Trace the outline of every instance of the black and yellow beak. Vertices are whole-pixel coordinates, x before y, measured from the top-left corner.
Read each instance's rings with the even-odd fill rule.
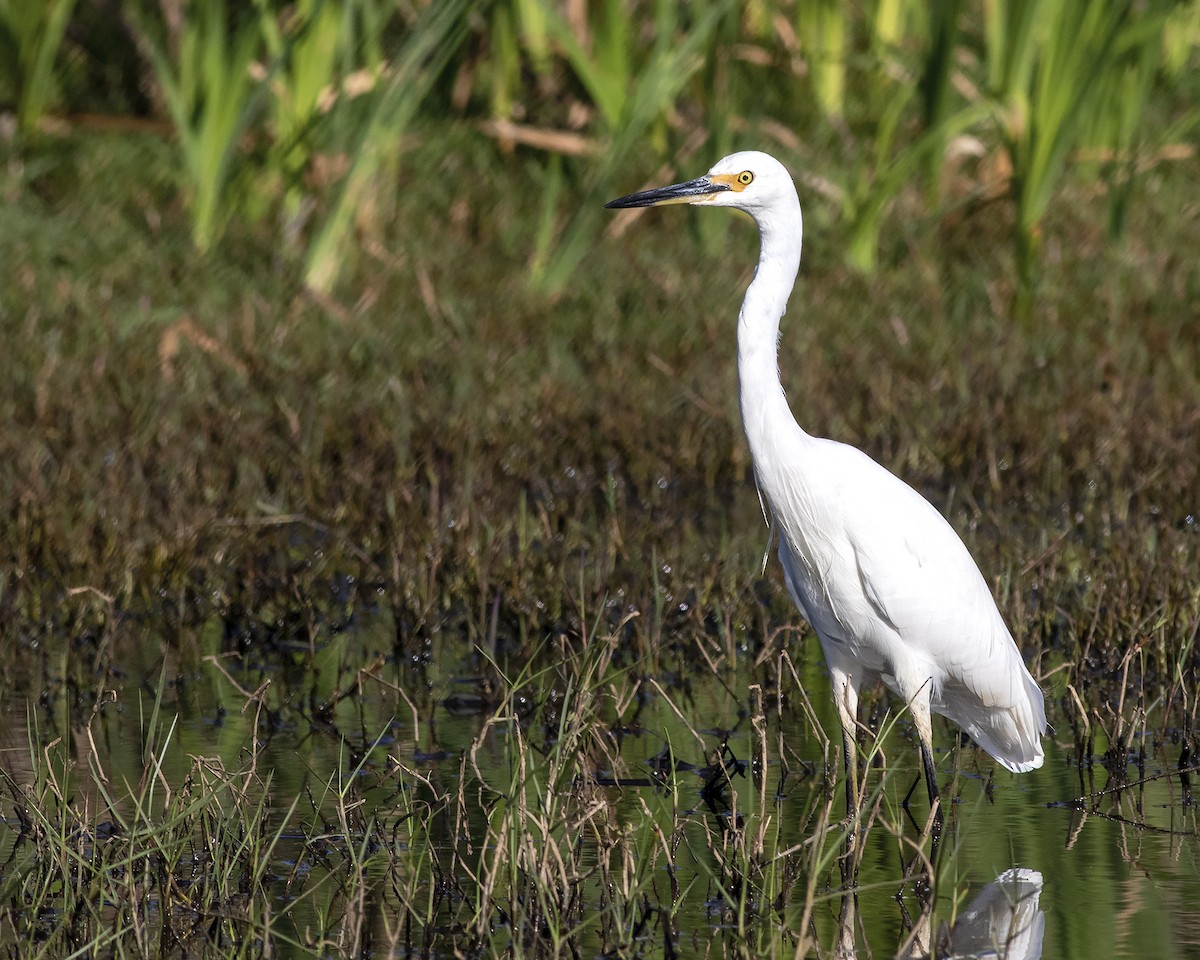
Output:
[[[605,204],[605,208],[633,208],[685,203],[693,203],[732,188],[729,184],[708,176],[704,176],[690,181],[639,192],[616,199]]]

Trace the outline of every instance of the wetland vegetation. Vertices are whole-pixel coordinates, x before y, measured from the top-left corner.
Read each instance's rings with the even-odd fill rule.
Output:
[[[1186,957],[1200,951],[1200,826],[1193,797],[1200,656],[1200,160],[1196,153],[1200,3],[950,3],[936,16],[916,4],[491,1],[254,3],[51,2],[0,7],[0,326],[7,355],[0,420],[0,948],[7,956],[469,956],[547,957],[974,956],[1010,938],[1009,957]],[[735,404],[734,319],[758,241],[748,224],[701,213],[610,220],[600,204],[646,184],[692,175],[735,146],[770,150],[795,171],[806,218],[807,247],[782,339],[782,375],[801,424],[864,449],[943,509],[978,561],[1046,698],[1052,730],[1044,769],[1014,777],[938,723],[937,764],[951,812],[937,857],[928,843],[908,721],[882,693],[871,699],[867,798],[858,824],[845,822],[836,716],[815,638],[791,609],[768,546]]]

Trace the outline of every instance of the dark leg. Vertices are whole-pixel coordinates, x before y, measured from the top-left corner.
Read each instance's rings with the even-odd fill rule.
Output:
[[[932,828],[934,837],[939,839],[943,821],[943,813],[939,798],[936,770],[934,766],[932,751],[932,731],[930,701],[931,680],[926,682],[911,699],[909,704],[920,743],[922,763],[933,820]]]
[[[844,850],[839,858],[839,866],[842,884],[841,909],[838,925],[838,935],[834,950],[834,960],[853,960],[857,955],[855,941],[858,871],[862,848],[860,840],[860,832],[863,828],[858,819],[860,813],[858,776],[856,727],[852,720],[849,724],[843,723],[843,748],[845,775],[847,830]]]
[[[846,780],[846,808],[847,818],[852,820],[858,812],[858,775],[856,742],[854,728],[843,728],[843,739],[844,765]]]
[[[937,781],[937,776],[930,746],[923,741],[920,746],[929,801],[931,809],[940,797]]]
[[[921,753],[931,812],[934,811],[934,818],[932,834],[933,842],[934,860],[939,846],[943,823],[943,813],[937,781],[937,774],[935,769],[930,745],[922,737],[921,748]]]

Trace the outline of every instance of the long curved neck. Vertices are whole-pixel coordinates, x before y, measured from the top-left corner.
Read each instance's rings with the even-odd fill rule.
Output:
[[[760,257],[755,276],[746,293],[739,316],[738,331],[738,363],[741,413],[756,471],[762,483],[773,453],[793,439],[800,440],[807,436],[797,424],[788,406],[779,375],[778,362],[779,325],[798,272],[801,246],[802,222],[799,201],[793,192],[790,204],[779,204],[756,218],[760,233]]]

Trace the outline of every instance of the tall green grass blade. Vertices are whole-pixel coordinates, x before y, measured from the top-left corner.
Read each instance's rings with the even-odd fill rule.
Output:
[[[606,126],[613,129],[617,126],[624,111],[631,80],[628,24],[615,8],[617,4],[605,4],[603,28],[593,33],[593,50],[589,53],[572,31],[564,18],[553,9],[546,11],[549,31],[562,49],[567,62],[599,112]]]
[[[546,184],[541,197],[541,214],[538,220],[530,269],[534,275],[541,275],[551,257],[556,237],[555,227],[564,180],[563,163],[562,158],[552,155],[548,161],[546,172]]]
[[[871,18],[871,29],[872,45],[878,53],[882,53],[896,46],[903,37],[907,16],[915,12],[914,5],[903,0],[877,0],[875,10]]]
[[[502,4],[495,4],[489,37],[491,52],[490,61],[487,65],[491,77],[490,90],[491,110],[494,117],[507,118],[511,116],[521,81],[521,68],[520,49],[511,8]]]
[[[1064,0],[985,0],[985,47],[988,89],[1004,99],[1020,96],[1028,88],[1040,37],[1044,35],[1045,30],[1038,31],[1039,20],[1045,23],[1056,15]]]
[[[0,51],[10,73],[10,81],[16,93],[18,131],[26,137],[35,133],[39,122],[54,94],[55,86],[54,67],[76,0],[44,0],[40,2],[25,0],[0,0]]]
[[[261,33],[257,19],[230,16],[224,0],[196,0],[191,15],[184,19],[179,51],[174,55],[156,30],[143,19],[138,20],[163,97],[180,142],[186,172],[194,242],[201,252],[209,250],[219,237],[233,210],[228,192],[240,138],[261,109],[267,89],[265,84],[252,76],[251,67],[261,47]]]
[[[858,203],[848,238],[847,261],[861,272],[869,275],[875,272],[879,237],[885,205],[895,197],[912,178],[923,164],[940,164],[945,142],[977,125],[989,113],[985,105],[977,104],[965,107],[948,117],[913,143],[891,156],[878,156],[877,164],[880,171]],[[903,105],[898,98],[894,113],[887,123],[894,123],[896,115]]]
[[[1165,2],[1135,8],[1131,0],[1097,3],[1086,0],[1055,0],[1045,3],[1020,2],[1006,3],[988,1],[985,10],[985,52],[989,92],[995,104],[996,132],[1009,155],[1016,220],[1015,240],[1022,293],[1019,299],[1027,308],[1040,246],[1040,224],[1064,176],[1071,154],[1083,145],[1126,154],[1155,80],[1164,27],[1174,6]]]
[[[1166,73],[1173,78],[1180,76],[1186,69],[1192,56],[1200,46],[1200,0],[1187,0],[1187,2],[1174,4],[1162,33],[1163,60]]]
[[[410,124],[437,77],[443,72],[466,35],[470,5],[466,0],[446,0],[427,6],[411,29],[392,66],[388,81],[381,91],[352,151],[353,160],[333,207],[309,249],[305,270],[305,281],[313,290],[328,291],[334,286],[343,267],[347,240],[352,228],[355,211],[372,188],[384,167],[388,144],[394,144]]]
[[[837,0],[798,0],[796,8],[796,25],[802,48],[808,60],[809,76],[815,98],[825,116],[838,119],[845,113],[846,79],[848,43],[847,9]]]
[[[548,0],[512,0],[524,48],[527,52],[534,70],[540,74],[549,70],[551,59],[551,36],[550,19],[553,9]]]
[[[1154,154],[1175,141],[1188,139],[1198,114],[1196,107],[1184,112],[1176,122],[1151,132],[1144,118],[1163,82],[1172,73],[1166,38],[1178,21],[1179,6],[1167,0],[1160,0],[1130,19],[1121,31],[1114,46],[1112,64],[1096,79],[1095,108],[1089,111],[1080,135],[1081,144],[1095,161],[1085,157],[1083,165],[1090,169],[1097,169],[1108,185],[1109,236],[1116,241],[1122,234],[1140,167],[1153,163]]]
[[[955,65],[955,56],[960,40],[960,23],[963,0],[946,0],[946,2],[933,4],[930,9],[930,28],[927,48],[918,82],[924,126],[926,130],[936,129],[944,122],[950,109],[952,86],[951,82]],[[941,166],[943,149],[930,149],[927,154],[925,169],[926,192],[931,197],[935,196]]]
[[[611,116],[618,117],[624,102],[623,92],[633,81],[635,70],[635,36],[633,32],[633,23],[617,3],[605,3],[601,11],[601,26],[593,31],[594,46],[596,61],[611,84],[618,87],[620,100],[617,109]],[[659,0],[655,8],[656,29],[667,26],[668,10],[663,1]]]
[[[1031,101],[1029,162],[1024,172],[1018,218],[1021,228],[1031,232],[1041,220],[1053,192],[1057,187],[1068,151],[1077,143],[1087,108],[1093,103],[1098,80],[1109,63],[1119,32],[1129,14],[1131,3],[1118,1],[1110,3],[1063,4],[1065,18],[1052,33],[1039,67]]]
[[[331,89],[340,68],[348,59],[341,42],[351,5],[344,10],[333,0],[307,0],[297,5],[285,24],[269,9],[265,0],[255,0],[267,58],[277,66],[272,79],[271,118],[275,145],[280,154],[279,162],[292,174],[307,162],[307,154],[299,141],[317,112],[322,94]]]
[[[721,19],[733,5],[731,0],[721,0],[708,6],[689,26],[687,33],[680,42],[673,6],[660,1],[654,47],[641,71],[630,78],[609,77],[605,81],[606,87],[630,82],[630,88],[622,95],[624,104],[612,133],[610,145],[592,171],[590,188],[543,270],[531,276],[534,286],[548,293],[560,292],[569,282],[572,272],[593,242],[603,200],[616,176],[637,152],[644,149],[644,142],[654,125],[659,122],[684,87],[703,65],[702,56]]]

